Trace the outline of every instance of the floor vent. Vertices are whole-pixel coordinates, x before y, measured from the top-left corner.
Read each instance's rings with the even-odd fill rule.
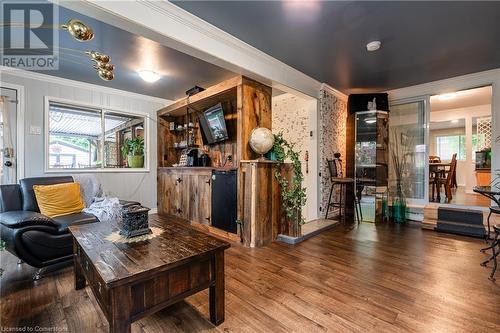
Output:
[[[483,224],[483,213],[482,211],[467,209],[452,208],[438,207],[438,218],[436,230],[440,232],[456,234],[477,237],[485,237],[486,230]]]

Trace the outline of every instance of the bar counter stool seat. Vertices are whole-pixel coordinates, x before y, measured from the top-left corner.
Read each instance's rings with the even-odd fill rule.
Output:
[[[350,184],[354,184],[354,179],[347,177],[343,177],[342,172],[342,161],[340,158],[340,154],[336,152],[335,158],[327,161],[330,174],[331,187],[325,217],[325,219],[328,219],[328,215],[330,208],[339,208],[339,216],[342,217],[342,209],[346,210],[345,209],[345,199],[343,199],[345,195],[346,189],[346,185]],[[340,196],[338,201],[332,201],[332,197],[335,187],[340,187]],[[358,207],[356,204],[356,215],[358,222],[359,220]]]

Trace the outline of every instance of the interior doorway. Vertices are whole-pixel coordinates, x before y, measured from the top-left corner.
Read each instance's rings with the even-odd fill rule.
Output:
[[[429,185],[429,202],[469,206],[489,207],[490,201],[486,198],[473,192],[473,188],[478,185],[489,185],[491,181],[491,168],[492,154],[491,150],[492,138],[492,86],[486,86],[477,88],[430,96],[429,137]]]
[[[15,89],[5,87],[1,87],[0,98],[0,184],[9,184],[16,183],[18,178],[18,172],[17,174],[18,164],[17,156],[18,148],[17,132],[18,112],[18,91]]]

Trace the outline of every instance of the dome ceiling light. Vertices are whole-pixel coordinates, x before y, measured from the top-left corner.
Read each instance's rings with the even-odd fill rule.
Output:
[[[142,79],[146,82],[151,83],[158,81],[161,77],[162,76],[152,70],[139,70],[137,72],[141,78]]]
[[[381,42],[379,41],[372,41],[366,45],[367,51],[372,52],[379,50],[381,46]]]

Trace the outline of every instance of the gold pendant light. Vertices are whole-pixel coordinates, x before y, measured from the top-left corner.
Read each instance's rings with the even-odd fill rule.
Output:
[[[110,81],[113,80],[114,76],[113,72],[112,71],[101,68],[98,68],[97,70],[97,74],[98,74],[100,78],[106,81]]]
[[[70,19],[67,24],[60,26],[64,29],[68,31],[73,38],[80,42],[84,42],[92,40],[94,36],[92,29],[82,21],[75,19]]]
[[[85,53],[93,60],[94,60],[101,63],[108,63],[110,60],[110,56],[106,55],[96,51],[86,51]]]

